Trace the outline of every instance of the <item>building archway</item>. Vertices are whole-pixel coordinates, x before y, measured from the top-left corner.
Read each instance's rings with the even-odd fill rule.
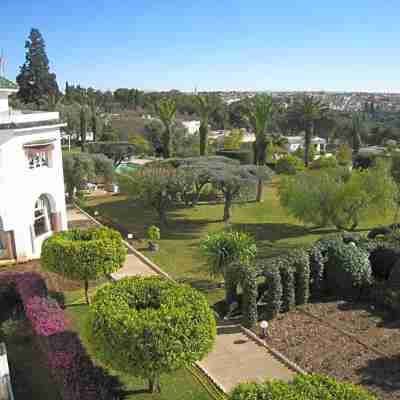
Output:
[[[4,229],[3,221],[1,215],[0,218],[0,260],[6,260],[15,258],[15,251],[14,236],[12,231],[7,232]]]
[[[58,219],[55,217],[59,214],[56,211],[56,207],[54,200],[52,196],[48,194],[42,194],[36,201],[34,206],[33,225],[33,231],[34,237],[38,237],[52,231],[59,231],[59,226]]]

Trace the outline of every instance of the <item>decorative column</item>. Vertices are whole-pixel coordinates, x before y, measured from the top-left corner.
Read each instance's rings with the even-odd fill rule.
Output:
[[[53,232],[59,232],[62,230],[61,227],[61,213],[59,212],[54,212],[56,213],[51,213],[51,228]]]

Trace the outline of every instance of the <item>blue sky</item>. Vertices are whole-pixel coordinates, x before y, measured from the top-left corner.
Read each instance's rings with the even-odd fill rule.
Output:
[[[31,27],[39,28],[45,38],[52,69],[56,73],[60,86],[64,87],[65,81],[103,89],[114,89],[120,87],[135,87],[147,90],[168,89],[192,90],[196,86],[201,90],[362,90],[400,92],[400,5],[398,0],[338,0],[331,2],[316,0],[282,0],[278,1],[258,0],[199,0],[195,1],[167,0],[110,0],[106,1],[94,0],[1,0],[0,48],[4,48],[8,61],[5,74],[13,80],[24,59],[24,43]]]

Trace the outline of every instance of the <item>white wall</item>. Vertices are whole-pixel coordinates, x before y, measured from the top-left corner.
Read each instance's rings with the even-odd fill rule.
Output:
[[[0,113],[9,111],[8,110],[8,94],[4,92],[0,91]]]
[[[33,221],[34,208],[36,200],[43,194],[48,194],[55,200],[55,210],[51,211],[61,213],[61,226],[63,230],[67,228],[67,221],[64,190],[64,183],[62,165],[62,155],[60,141],[60,132],[58,127],[34,129],[31,134],[25,134],[21,136],[17,136],[0,147],[0,214],[3,218],[4,231],[14,231],[16,251],[19,258],[34,258],[40,256],[41,243],[45,237],[39,238],[32,241],[31,228]],[[55,138],[52,160],[52,167],[43,167],[31,170],[28,166],[28,162],[23,147],[24,143],[51,138]]]

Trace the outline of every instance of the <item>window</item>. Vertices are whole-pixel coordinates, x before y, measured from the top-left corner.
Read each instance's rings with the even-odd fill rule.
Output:
[[[50,207],[48,199],[44,196],[41,196],[38,200],[35,205],[34,218],[34,231],[35,237],[40,236],[50,231],[51,229],[49,215],[50,217]]]
[[[34,169],[46,166],[47,167],[49,167],[49,153],[46,151],[39,151],[35,153],[31,152],[28,156],[29,167],[30,169]]]

